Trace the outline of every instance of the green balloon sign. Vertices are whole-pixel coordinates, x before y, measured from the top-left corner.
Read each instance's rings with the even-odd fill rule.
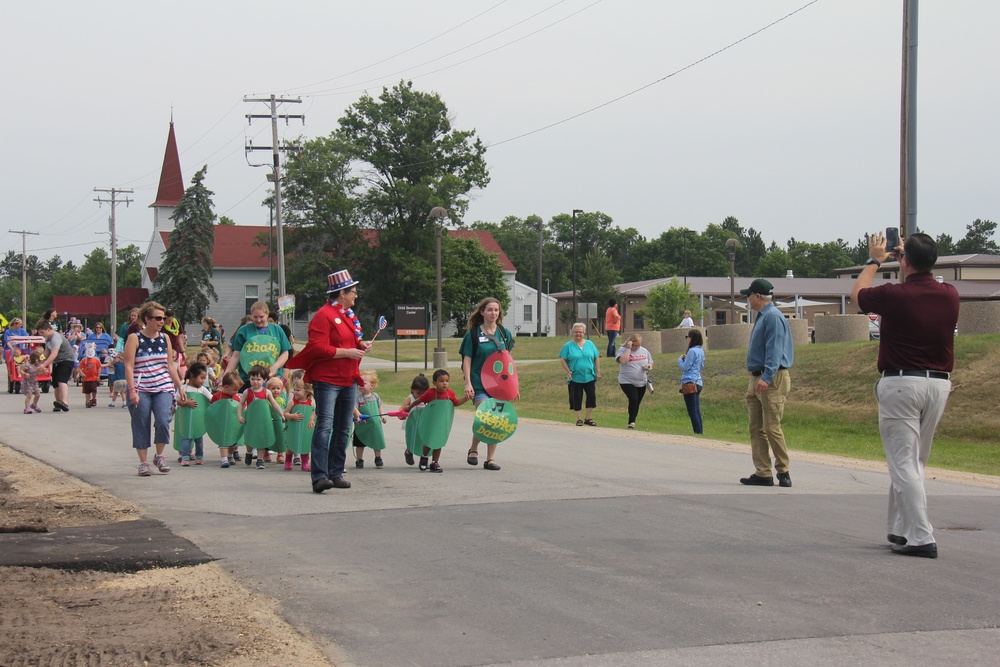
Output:
[[[472,428],[473,436],[488,444],[493,444],[505,441],[515,432],[517,426],[518,418],[516,411],[510,402],[496,400],[492,398],[488,398],[479,404],[476,410]]]

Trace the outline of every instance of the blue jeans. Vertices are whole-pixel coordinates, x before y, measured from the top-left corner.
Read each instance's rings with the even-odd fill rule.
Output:
[[[130,411],[133,442],[133,449],[150,449],[150,429],[152,421],[154,428],[154,437],[153,442],[157,444],[170,444],[170,426],[172,419],[170,411],[173,405],[174,395],[169,392],[159,392],[153,393],[138,391],[139,404],[127,403]]]
[[[313,385],[314,394],[316,422],[311,444],[311,478],[313,482],[325,479],[334,479],[343,477],[350,432],[356,400],[356,384],[344,387],[316,381]]]
[[[615,359],[615,354],[617,350],[616,346],[616,342],[619,332],[616,330],[607,330],[606,332],[608,339],[608,345],[606,358],[611,359]]]
[[[702,390],[702,386],[698,384],[698,389],[697,393],[689,394],[683,396],[691,422],[694,434],[703,434],[703,428],[702,415],[700,409],[700,394]]]
[[[198,437],[193,439],[189,438],[183,438],[182,441],[181,456],[190,456],[191,454],[192,443],[194,444],[195,452],[195,456],[202,459],[204,452],[203,441],[203,437]]]

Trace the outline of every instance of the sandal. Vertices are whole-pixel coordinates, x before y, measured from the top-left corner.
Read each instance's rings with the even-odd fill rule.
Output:
[[[502,469],[499,465],[494,462],[494,460],[490,459],[484,463],[484,469],[496,471]]]
[[[478,452],[474,450],[470,449],[467,456],[467,461],[468,465],[473,466],[478,466]]]
[[[424,471],[428,471],[428,457],[422,455],[419,460],[419,470]]]
[[[589,426],[597,426],[596,422],[591,419],[585,419],[584,423]]]
[[[576,426],[582,426],[584,422],[583,421],[583,420],[578,419],[576,423]]]

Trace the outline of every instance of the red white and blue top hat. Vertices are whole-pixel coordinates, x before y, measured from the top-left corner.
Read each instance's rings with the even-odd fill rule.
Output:
[[[353,280],[348,270],[342,270],[329,274],[327,278],[328,286],[327,294],[341,290],[350,287],[359,283],[359,281]]]

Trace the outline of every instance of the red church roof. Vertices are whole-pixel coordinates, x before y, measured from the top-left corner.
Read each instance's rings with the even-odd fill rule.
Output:
[[[160,177],[159,185],[155,201],[151,206],[175,207],[181,199],[184,193],[184,185],[176,142],[173,121],[170,121],[168,137]]]
[[[269,269],[270,265],[267,252],[267,245],[259,246],[254,244],[260,234],[268,235],[269,227],[261,226],[215,225],[214,229],[215,241],[212,260],[214,268],[248,268]],[[165,248],[169,248],[169,232],[160,232]],[[275,256],[274,263],[277,267],[277,250],[275,246]]]

